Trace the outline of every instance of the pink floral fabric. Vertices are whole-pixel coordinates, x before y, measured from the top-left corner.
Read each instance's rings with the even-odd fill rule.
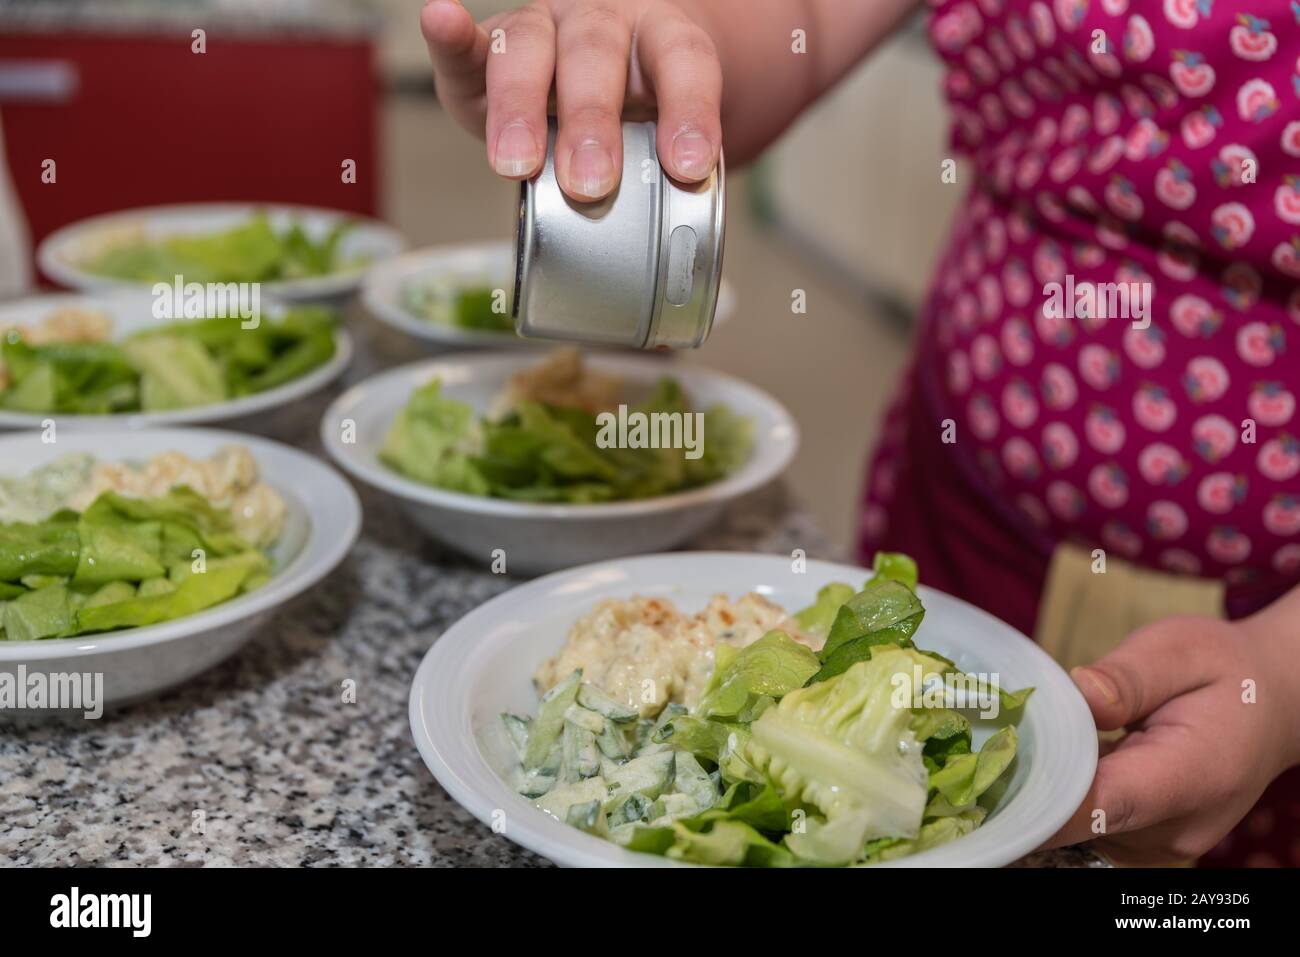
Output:
[[[934,5],[929,34],[945,61],[956,148],[970,156],[976,178],[939,267],[917,366],[938,416],[956,423],[955,453],[972,458],[985,483],[1047,538],[1091,541],[1142,564],[1184,574],[1225,578],[1235,587],[1276,592],[1300,576],[1300,216],[1300,7],[1283,0],[945,0]],[[1061,318],[1044,308],[1046,284],[1151,283],[1150,325],[1103,315]],[[890,461],[879,460],[864,523],[866,546],[888,521]]]
[[[932,0],[931,40],[948,67],[945,86],[954,119],[954,147],[968,155],[976,176],[937,271],[914,368],[888,420],[868,479],[860,542],[864,558],[879,548],[909,548],[923,556],[938,582],[1029,630],[1051,547],[1064,538],[1107,548],[1142,565],[1228,581],[1229,613],[1244,614],[1300,582],[1300,0]],[[1280,778],[1244,823],[1207,859],[1215,864],[1300,864],[1300,770]],[[1060,318],[1044,308],[1047,283],[1149,283],[1153,291],[1149,326],[1099,314]],[[941,445],[940,428],[950,419],[956,442]]]

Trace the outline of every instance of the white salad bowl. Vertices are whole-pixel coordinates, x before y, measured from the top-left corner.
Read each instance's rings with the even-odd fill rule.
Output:
[[[560,864],[572,866],[672,866],[678,862],[654,855],[633,852],[556,820],[513,790],[502,777],[515,762],[499,720],[500,713],[536,714],[538,697],[531,678],[540,663],[560,649],[571,625],[601,600],[648,596],[671,600],[685,613],[697,612],[718,592],[735,598],[753,590],[791,611],[811,603],[818,588],[837,580],[859,587],[872,573],[852,566],[812,561],[798,574],[787,556],[701,552],[644,556],[594,564],[536,579],[495,597],[463,617],[436,640],[416,671],[409,701],[410,724],[417,749],[439,783],[458,802],[513,841]],[[927,611],[917,636],[918,646],[946,655],[965,671],[997,674],[1002,688],[1035,687],[1018,725],[1019,745],[1007,784],[982,825],[969,834],[936,848],[874,867],[972,867],[1007,865],[1037,848],[1067,821],[1088,793],[1097,762],[1097,732],[1086,703],[1066,673],[1039,647],[1007,624],[961,600],[923,586],[917,591]],[[993,726],[974,719],[973,749],[982,745]]]
[[[415,525],[440,542],[487,565],[503,555],[507,572],[533,574],[628,554],[669,549],[681,544],[713,521],[728,502],[771,481],[784,471],[797,449],[798,431],[794,420],[779,402],[755,387],[724,374],[694,367],[675,367],[668,373],[660,362],[651,358],[597,354],[584,358],[591,369],[623,378],[631,404],[649,393],[656,381],[666,373],[679,381],[696,410],[721,403],[752,422],[753,447],[746,463],[718,481],[685,491],[647,499],[591,504],[532,503],[459,493],[423,484],[381,463],[378,454],[390,426],[414,391],[438,377],[445,395],[465,402],[484,414],[515,372],[537,361],[527,353],[498,354],[486,353],[414,363],[381,373],[349,389],[328,408],[321,422],[321,441],[334,460],[356,478],[394,497]]]
[[[519,337],[512,331],[501,332],[467,329],[429,319],[411,311],[404,301],[404,290],[411,285],[443,281],[453,287],[487,287],[505,289],[508,298],[513,287],[514,261],[513,245],[508,240],[467,244],[448,244],[409,252],[378,265],[367,273],[360,292],[363,305],[376,319],[438,349],[473,348],[531,348],[553,346],[549,341]],[[721,284],[714,322],[718,324],[730,318],[736,307],[736,294],[725,278]]]
[[[245,420],[260,432],[256,418],[288,405],[325,387],[344,371],[353,357],[353,340],[340,323],[334,329],[335,351],[331,359],[304,375],[266,391],[221,402],[172,410],[94,415],[34,413],[0,409],[0,429],[40,429],[47,420],[53,420],[59,428],[105,431]],[[173,322],[191,321],[156,318],[153,313],[154,296],[141,288],[89,293],[59,293],[36,296],[0,304],[0,331],[15,325],[34,325],[56,310],[68,307],[106,313],[112,324],[111,341],[118,341],[130,335]],[[266,317],[277,320],[290,306],[272,301],[263,301],[261,307]]]
[[[138,283],[86,271],[85,262],[102,251],[106,244],[125,234],[141,231],[147,239],[160,239],[171,235],[219,232],[242,224],[255,214],[264,213],[277,231],[297,222],[312,239],[320,239],[343,220],[354,221],[353,227],[340,239],[338,250],[344,260],[363,256],[366,261],[356,267],[321,276],[262,283],[263,294],[286,301],[337,301],[356,291],[367,268],[402,251],[406,244],[397,231],[378,221],[344,211],[279,203],[242,202],[181,204],[121,210],[72,223],[53,232],[40,243],[36,258],[41,271],[59,284],[76,291],[126,287],[139,288]]]
[[[112,706],[150,695],[190,679],[231,655],[281,606],[322,579],[346,556],[359,531],[361,519],[359,500],[350,485],[329,465],[303,452],[270,440],[227,431],[200,429],[177,429],[59,435],[57,442],[45,444],[37,434],[0,436],[0,475],[19,476],[70,453],[88,453],[104,461],[141,462],[166,451],[177,451],[192,457],[207,457],[231,443],[247,447],[256,461],[260,479],[273,487],[286,501],[287,513],[284,533],[269,551],[274,574],[264,586],[198,613],[155,625],[104,633],[33,641],[0,641],[0,674],[13,675],[88,673],[103,674],[104,704]]]

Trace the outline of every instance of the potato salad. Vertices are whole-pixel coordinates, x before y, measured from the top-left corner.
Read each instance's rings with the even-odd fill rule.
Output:
[[[815,650],[823,644],[820,637],[806,634],[783,609],[754,592],[732,601],[724,595],[715,596],[706,608],[692,616],[683,615],[672,603],[654,597],[604,601],[574,625],[561,651],[538,669],[534,681],[542,692],[548,691],[576,669],[581,669],[585,680],[644,717],[656,716],[669,703],[694,706],[714,669],[715,649],[722,642],[734,648],[745,648],[771,630],[780,630]]]

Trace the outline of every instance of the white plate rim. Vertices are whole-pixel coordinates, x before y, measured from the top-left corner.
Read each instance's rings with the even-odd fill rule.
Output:
[[[436,673],[447,670],[463,675],[477,645],[476,632],[499,611],[535,601],[534,595],[564,586],[567,580],[590,576],[609,567],[668,562],[685,556],[662,553],[592,563],[543,576],[507,590],[476,607],[440,634],[423,657],[413,677],[407,712],[416,749],[438,783],[449,795],[484,824],[494,825],[494,813],[513,806],[506,835],[512,841],[563,866],[604,867],[691,867],[695,865],[628,850],[555,820],[512,791],[482,759],[467,716],[458,716],[455,729],[427,721],[424,697]],[[983,828],[958,840],[905,858],[876,864],[872,868],[944,866],[992,867],[1008,864],[1033,851],[1067,821],[1088,794],[1097,766],[1098,746],[1095,725],[1085,700],[1063,669],[1037,644],[994,616],[962,600],[923,585],[917,591],[928,610],[943,603],[990,624],[1020,642],[1030,657],[1036,659],[1072,717],[1071,737],[1078,749],[1071,779],[1050,825],[1014,836],[972,861],[951,860],[954,847],[970,849]],[[471,769],[477,774],[486,774],[492,794],[483,794],[442,755],[449,734],[465,733],[470,749],[483,767]],[[690,552],[688,557],[707,561],[780,563],[788,572],[789,558],[779,555],[744,552]],[[873,573],[857,566],[809,559],[807,567],[839,580],[859,581]],[[639,587],[632,581],[626,581],[629,595]],[[1045,692],[1040,683],[1034,695]]]
[[[692,489],[646,499],[586,504],[562,504],[523,502],[467,494],[424,485],[363,456],[359,446],[343,444],[334,425],[367,399],[368,390],[407,377],[426,382],[443,366],[491,367],[496,365],[525,366],[538,360],[526,353],[487,352],[458,357],[439,357],[390,368],[357,383],[335,399],[321,418],[320,439],[333,461],[359,481],[401,499],[470,514],[554,520],[616,520],[733,499],[756,489],[783,473],[798,451],[799,426],[783,404],[763,390],[739,378],[707,368],[680,366],[665,370],[655,359],[594,353],[583,356],[589,366],[616,373],[654,372],[658,375],[673,375],[689,393],[691,381],[710,379],[747,394],[752,401],[764,407],[781,437],[769,441],[756,436],[750,458],[741,468],[715,482]]]
[[[123,447],[128,450],[132,437],[148,435],[164,440],[169,436],[201,436],[215,444],[244,444],[255,457],[272,450],[293,460],[305,478],[294,491],[301,497],[299,489],[312,488],[330,503],[317,513],[308,509],[309,533],[299,553],[259,589],[195,614],[154,625],[82,636],[22,641],[0,641],[0,662],[50,660],[142,648],[189,637],[244,620],[283,605],[320,581],[348,555],[359,533],[362,519],[360,500],[351,485],[326,462],[299,449],[273,440],[228,430],[187,428],[121,432]],[[64,451],[75,452],[79,443],[104,439],[106,433],[78,433],[58,440]],[[28,435],[0,435],[0,448],[40,440]]]

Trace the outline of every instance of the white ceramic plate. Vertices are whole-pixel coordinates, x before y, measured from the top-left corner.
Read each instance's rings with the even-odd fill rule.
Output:
[[[199,429],[60,434],[56,443],[44,444],[37,435],[0,436],[0,475],[20,475],[66,454],[85,452],[107,461],[141,461],[172,449],[194,457],[207,457],[229,443],[247,446],[258,463],[260,478],[282,494],[288,507],[285,531],[270,552],[275,568],[272,579],[261,588],[196,614],[156,625],[100,634],[34,641],[0,641],[0,673],[16,674],[20,665],[29,673],[102,672],[106,702],[114,705],[155,693],[189,679],[226,658],[248,640],[274,610],[319,581],[337,565],[350,549],[360,529],[361,511],[355,491],[333,468],[308,454],[273,441],[226,431]]]
[[[499,775],[511,762],[498,729],[501,711],[535,715],[538,697],[530,679],[539,662],[559,650],[572,623],[601,599],[660,596],[693,613],[719,592],[735,597],[754,589],[791,611],[812,601],[818,588],[835,580],[858,585],[872,574],[862,568],[812,561],[804,573],[793,573],[789,557],[738,553],[681,553],[616,560],[556,573],[519,586],[481,605],[442,634],[431,647],[414,676],[409,706],[412,734],[423,759],[445,790],[484,823],[499,823],[503,811],[507,838],[564,866],[673,866],[666,858],[632,852],[555,820],[512,790]],[[1036,687],[1019,724],[1019,747],[1008,788],[980,829],[947,845],[878,866],[1003,866],[1031,852],[1063,825],[1085,797],[1096,769],[1096,729],[1085,702],[1065,672],[1041,649],[1005,623],[958,599],[924,587],[918,591],[927,611],[918,636],[919,645],[948,656],[963,670],[998,673],[1003,687]],[[978,747],[991,731],[975,721],[974,740]]]
[[[509,292],[513,286],[514,254],[511,242],[442,245],[410,252],[379,265],[369,271],[362,286],[361,295],[365,308],[380,321],[438,348],[519,348],[554,347],[551,341],[521,338],[514,333],[465,329],[427,319],[411,311],[404,303],[403,290],[409,285],[444,279],[454,285],[500,288]],[[720,290],[714,325],[727,321],[734,312],[737,303],[734,290],[724,277]]]
[[[254,213],[264,212],[278,231],[297,221],[312,238],[322,237],[341,220],[357,221],[338,244],[343,259],[366,256],[368,264],[324,276],[263,283],[263,295],[287,301],[326,301],[343,297],[357,290],[366,268],[399,253],[406,245],[398,232],[383,223],[338,210],[288,204],[242,202],[183,204],[128,209],[85,219],[56,230],[42,241],[37,251],[37,264],[46,275],[67,288],[79,290],[139,287],[137,283],[87,272],[81,264],[121,233],[142,229],[148,238],[156,239],[175,234],[198,234],[221,231],[245,223]]]
[[[676,367],[671,371],[698,410],[721,402],[753,423],[753,448],[747,464],[718,482],[670,495],[633,501],[578,505],[528,503],[463,494],[423,485],[382,464],[377,456],[391,423],[416,389],[439,377],[445,394],[486,412],[514,372],[537,362],[535,354],[473,354],[406,365],[369,378],[341,395],[328,409],[321,423],[322,442],[332,458],[356,478],[395,497],[416,526],[437,540],[487,565],[496,549],[504,550],[507,572],[531,574],[612,557],[676,547],[709,524],[729,501],[774,479],[787,467],[797,448],[798,428],[785,408],[763,391],[732,377],[696,367]],[[665,371],[663,364],[651,358],[592,353],[585,358],[592,368],[622,377],[632,402],[647,394]]]
[[[307,374],[273,389],[223,402],[168,411],[123,413],[108,415],[74,415],[22,412],[0,409],[0,429],[40,428],[45,419],[55,419],[59,426],[80,431],[179,425],[225,421],[258,415],[286,405],[318,390],[338,377],[352,360],[353,344],[349,333],[340,324],[335,327],[335,353],[328,361]],[[152,311],[154,296],[145,290],[117,290],[87,294],[52,294],[32,297],[0,305],[0,329],[19,324],[35,325],[56,309],[74,307],[106,313],[111,319],[113,340],[173,321],[154,318]],[[287,306],[264,300],[261,307],[269,318],[278,318]]]

